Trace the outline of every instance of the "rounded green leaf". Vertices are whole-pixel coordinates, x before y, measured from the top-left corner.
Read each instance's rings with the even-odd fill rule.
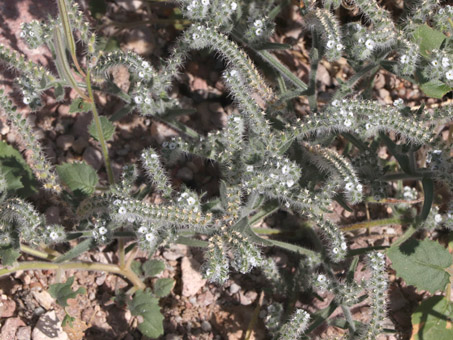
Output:
[[[427,340],[431,339],[440,340],[449,340],[453,339],[453,305],[446,299],[442,296],[434,296],[422,302],[421,304],[412,315],[412,324],[413,328],[411,340]]]

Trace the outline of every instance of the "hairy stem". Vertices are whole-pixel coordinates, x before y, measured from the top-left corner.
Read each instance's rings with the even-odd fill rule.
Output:
[[[393,224],[399,224],[403,223],[403,220],[397,217],[393,217],[393,218],[382,219],[378,220],[367,221],[353,224],[351,225],[345,226],[340,229],[343,231],[348,231],[355,230],[363,228],[369,228],[379,226],[383,226]]]

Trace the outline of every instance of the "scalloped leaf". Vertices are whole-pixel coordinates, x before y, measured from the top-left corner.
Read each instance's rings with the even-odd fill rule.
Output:
[[[0,247],[0,259],[3,266],[10,266],[14,264],[19,256],[20,256],[20,253],[18,249],[11,245],[7,246]]]
[[[392,247],[386,252],[392,262],[392,266],[396,271],[398,276],[402,278],[410,285],[414,285],[417,289],[424,290],[434,293],[439,290],[443,290],[449,281],[449,274],[445,271],[452,263],[452,259],[447,249],[443,247],[438,243],[434,241],[428,240],[419,241],[414,239],[410,239],[398,247]]]
[[[83,287],[80,287],[75,291],[72,290],[72,285],[74,281],[74,276],[68,278],[65,283],[59,283],[50,285],[49,290],[50,295],[55,298],[58,304],[63,307],[67,307],[68,305],[67,300],[72,298],[76,298],[80,294],[85,294],[87,290]]]
[[[453,316],[453,305],[446,299],[442,296],[434,296],[422,302],[412,315],[412,324],[413,328],[411,340],[421,340],[425,339],[448,340],[453,339],[453,326],[452,322]]]
[[[153,289],[154,294],[159,297],[164,297],[170,294],[171,291],[176,281],[171,278],[162,278],[157,280],[154,284]]]
[[[111,121],[107,118],[101,115],[100,119],[102,132],[106,141],[110,140],[112,138],[115,131],[115,127]],[[89,132],[92,137],[98,141],[99,141],[99,138],[94,120],[90,124],[89,128]]]
[[[165,266],[164,262],[159,260],[153,259],[146,261],[141,267],[144,273],[145,277],[154,277],[161,273],[165,268]]]
[[[98,176],[95,170],[90,166],[84,162],[80,162],[76,163],[67,163],[57,166],[57,171],[60,178],[74,193],[81,192],[84,194],[89,195],[93,193],[97,184],[99,180]]]
[[[133,316],[140,316],[142,320],[138,327],[142,334],[152,338],[156,338],[163,334],[164,331],[163,326],[163,320],[164,318],[160,311],[160,308],[158,304],[158,299],[156,298],[149,292],[141,290],[138,290],[135,294],[133,299],[128,302],[128,306]]]

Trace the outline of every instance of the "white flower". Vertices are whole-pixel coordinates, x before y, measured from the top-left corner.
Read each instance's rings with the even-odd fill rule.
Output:
[[[26,35],[24,31],[21,31],[19,36],[22,38],[24,38]]]
[[[337,247],[335,247],[332,249],[332,253],[334,254],[338,254],[339,250]]]
[[[142,67],[145,68],[151,68],[150,64],[146,61],[143,61],[141,64]]]
[[[434,60],[430,63],[434,66],[437,67],[439,64],[438,60]]]
[[[344,242],[343,241],[340,245],[341,249],[343,250],[347,250],[347,244]]]
[[[29,34],[30,37],[34,37],[35,35],[36,34],[32,31],[30,31]]]
[[[404,100],[401,98],[399,98],[393,101],[393,105],[396,107],[400,107],[400,106],[404,105]]]
[[[356,187],[357,191],[361,192],[363,188],[362,184],[359,183]]]
[[[151,104],[151,100],[148,96],[147,99],[146,97],[144,101],[145,103],[146,104],[150,105]]]
[[[53,231],[54,232],[51,232],[49,236],[50,236],[51,239],[55,241],[55,239],[56,241],[59,237],[57,232]]]
[[[375,46],[375,42],[371,39],[367,39],[367,41],[365,43],[366,48],[370,50],[373,50]]]
[[[364,38],[359,38],[358,41],[358,43],[362,44],[364,42]]]
[[[190,196],[187,200],[187,204],[192,206],[192,204],[193,206],[196,202],[195,198],[191,197]]]
[[[295,183],[294,180],[290,179],[286,182],[286,184],[288,187],[292,187],[294,184]]]
[[[200,35],[196,33],[193,33],[192,36],[193,40],[198,40],[200,37]]]
[[[344,124],[346,127],[350,127],[352,125],[352,121],[348,119],[347,118],[344,122]]]
[[[440,214],[436,214],[434,217],[434,219],[436,223],[441,223],[443,219],[441,215]]]
[[[138,233],[143,234],[147,233],[148,231],[148,229],[146,227],[142,226],[138,229]]]
[[[26,106],[27,105],[31,103],[31,98],[27,96],[23,98],[23,102]]]
[[[400,62],[403,64],[407,64],[409,61],[409,56],[407,55],[402,55],[400,59]]]
[[[352,182],[348,182],[347,184],[346,182],[345,189],[345,190],[350,191],[352,191],[354,187],[354,184]]]
[[[230,76],[235,77],[238,75],[238,71],[236,70],[231,70],[230,72]]]
[[[114,203],[112,204],[117,205],[121,204],[121,200],[117,199],[112,202]]]
[[[138,95],[134,97],[134,102],[137,104],[141,104],[143,102],[143,98],[139,95]]]
[[[290,169],[290,168],[286,165],[282,167],[281,171],[283,175],[285,175],[289,173]]]
[[[327,282],[326,281],[326,276],[322,274],[320,274],[319,276],[318,274],[317,281],[321,283]]]
[[[447,73],[446,71],[445,77],[449,80],[453,80],[453,69],[449,70]]]
[[[127,211],[125,207],[123,207],[123,206],[119,208],[118,212],[121,216],[122,215],[126,214]]]
[[[153,159],[158,159],[158,155],[154,153],[153,154],[152,153],[150,157]]]
[[[443,57],[441,61],[443,67],[445,68],[451,65],[450,64],[448,57],[447,59],[447,57]]]
[[[148,242],[152,242],[155,238],[155,236],[151,233],[147,233],[149,234],[146,234],[145,238]]]
[[[330,49],[334,47],[335,45],[335,41],[333,40],[329,40],[326,45],[327,48]]]
[[[238,3],[235,2],[231,3],[231,8],[234,12],[236,10],[238,5],[236,4]]]
[[[263,32],[262,28],[258,28],[255,30],[255,34],[258,36],[260,36],[264,33]]]
[[[247,172],[252,172],[254,169],[253,165],[248,165],[246,169]]]
[[[106,227],[100,227],[99,230],[99,234],[101,235],[105,235],[108,231]]]
[[[203,5],[204,6],[208,6],[210,2],[210,0],[203,0],[201,1]]]
[[[263,23],[261,19],[260,21],[259,19],[255,21],[254,24],[255,27],[259,28],[263,27]]]
[[[145,73],[141,71],[138,73],[138,77],[140,78],[144,78],[145,77]]]
[[[170,145],[168,146],[170,150],[174,150],[176,147],[177,146],[176,143],[172,142],[168,144]]]
[[[127,220],[129,223],[133,223],[135,221],[135,217],[133,216],[131,216],[127,218]]]
[[[335,107],[338,107],[340,103],[338,100],[333,100],[335,101],[332,101],[331,105]]]
[[[336,45],[336,47],[337,51],[339,51],[343,50],[344,46],[344,45],[340,43]]]

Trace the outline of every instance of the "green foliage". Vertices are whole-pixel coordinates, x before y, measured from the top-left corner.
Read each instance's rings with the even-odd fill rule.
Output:
[[[37,183],[34,177],[31,169],[18,151],[9,145],[2,141],[0,141],[0,172],[4,175],[7,185],[6,190],[15,193],[21,197],[27,197],[37,192]]]
[[[98,175],[94,169],[87,164],[83,162],[76,163],[67,163],[57,166],[57,170],[58,174],[63,182],[75,193],[89,195],[93,193],[99,181]]]
[[[158,299],[154,297],[150,292],[139,290],[135,294],[132,300],[128,302],[128,306],[133,316],[142,316],[142,321],[140,322],[138,327],[141,332],[145,335],[152,338],[156,338],[163,334],[163,317],[160,311],[160,308],[158,304]]]
[[[71,103],[69,111],[71,113],[87,112],[91,111],[91,104],[86,102],[81,98],[75,98]]]
[[[142,264],[142,269],[145,276],[146,277],[154,277],[161,273],[165,268],[165,263],[159,260],[151,259],[149,260],[148,260]]]
[[[447,340],[451,339],[453,336],[453,329],[451,320],[453,316],[453,304],[445,298],[441,296],[434,296],[425,300],[420,304],[412,315],[412,324],[413,330],[411,339],[416,340],[430,339]]]
[[[170,278],[162,278],[157,280],[156,280],[153,286],[153,293],[158,297],[164,297],[170,294],[171,290],[172,290],[175,283],[175,280],[174,280]]]
[[[19,257],[21,255],[19,250],[15,247],[12,245],[4,245],[0,246],[0,259],[2,263],[3,266],[10,266],[14,264]]]
[[[399,246],[395,246],[390,248],[387,253],[392,262],[392,266],[396,271],[397,275],[403,278],[407,284],[414,285],[417,289],[424,290],[434,293],[439,290],[443,290],[450,279],[450,275],[445,271],[452,263],[452,258],[448,251],[437,242],[428,240],[419,241],[411,239]]]
[[[55,298],[58,304],[63,307],[67,307],[68,305],[67,299],[73,299],[77,297],[77,295],[85,294],[87,290],[83,287],[79,287],[75,292],[72,288],[74,281],[74,276],[68,278],[65,283],[59,283],[50,285],[49,290],[50,295]]]
[[[104,117],[100,117],[102,132],[106,141],[108,141],[112,139],[115,131],[115,127],[111,121],[108,118]],[[98,141],[99,141],[99,137],[94,120],[89,126],[89,132],[92,137]]]
[[[439,31],[433,29],[427,25],[425,24],[417,26],[414,32],[414,40],[418,43],[420,52],[421,55],[426,58],[429,58],[432,52],[440,47],[447,37]]]

